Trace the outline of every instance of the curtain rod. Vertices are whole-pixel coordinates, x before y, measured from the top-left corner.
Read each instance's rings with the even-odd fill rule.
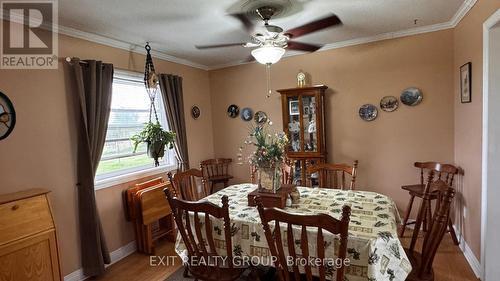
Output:
[[[64,60],[68,63],[72,63],[73,58],[69,57],[66,57]],[[84,64],[89,64],[85,61],[81,61],[80,59],[79,63]]]

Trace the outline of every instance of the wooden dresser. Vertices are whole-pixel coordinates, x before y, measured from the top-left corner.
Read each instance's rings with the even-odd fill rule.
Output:
[[[43,281],[62,280],[60,271],[58,250],[54,220],[48,197],[49,190],[42,189],[32,189],[9,194],[0,195],[0,281]]]

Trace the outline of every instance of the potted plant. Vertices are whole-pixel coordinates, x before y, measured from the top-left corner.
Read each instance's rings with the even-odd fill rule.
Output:
[[[286,153],[285,149],[289,141],[283,132],[271,134],[268,126],[272,125],[272,121],[269,121],[261,126],[257,126],[252,128],[245,142],[246,145],[250,145],[255,147],[255,151],[249,155],[249,163],[257,168],[258,178],[258,186],[260,191],[274,193],[281,188],[281,167],[286,158]],[[240,147],[240,152],[237,157],[241,160],[243,147]]]
[[[134,147],[134,153],[135,153],[140,143],[147,143],[147,152],[149,157],[153,158],[155,162],[155,166],[159,166],[159,162],[158,159],[164,157],[165,148],[167,145],[169,149],[172,149],[175,139],[176,134],[171,131],[167,131],[162,128],[159,122],[154,123],[150,121],[151,122],[146,123],[144,129],[139,133],[131,137]]]

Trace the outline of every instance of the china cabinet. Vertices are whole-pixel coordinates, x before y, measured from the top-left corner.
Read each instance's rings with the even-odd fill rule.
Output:
[[[324,85],[277,90],[281,94],[282,108],[283,130],[287,135],[289,142],[287,149],[287,156],[293,164],[293,184],[302,185],[306,183],[306,179],[313,175],[307,175],[306,171],[308,166],[318,163],[325,163],[327,154],[325,143],[325,121],[324,104],[325,92],[328,87]]]

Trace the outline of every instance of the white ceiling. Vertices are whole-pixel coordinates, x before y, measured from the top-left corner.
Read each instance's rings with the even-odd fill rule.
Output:
[[[297,41],[320,44],[329,44],[394,32],[450,22],[458,11],[471,0],[266,0],[118,0],[59,0],[59,25],[73,29],[99,35],[142,47],[148,40],[154,50],[209,68],[213,68],[242,61],[249,56],[250,49],[235,47],[206,50],[197,50],[194,45],[248,41],[249,37],[238,21],[226,14],[243,11],[257,2],[274,2],[283,3],[289,8],[271,23],[287,29],[298,26],[334,12],[343,21],[344,25],[301,37]]]

